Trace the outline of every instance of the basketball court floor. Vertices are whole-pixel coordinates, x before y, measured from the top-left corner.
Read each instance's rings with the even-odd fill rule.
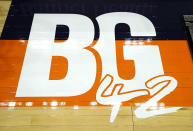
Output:
[[[45,102],[41,100],[42,104],[39,106],[41,104],[36,103],[37,106],[33,106],[34,102],[22,100],[16,102],[12,101],[0,101],[0,131],[89,131],[87,130],[94,131],[193,131],[193,107],[188,104],[184,103],[184,107],[175,112],[166,114],[158,115],[151,117],[143,119],[136,117],[135,112],[136,108],[141,105],[132,102],[132,101],[128,104],[120,107],[118,114],[114,122],[109,122],[111,115],[112,106],[98,106],[98,103],[95,101],[88,101],[86,105],[77,105],[73,104],[68,106],[65,101],[45,101]],[[7,15],[11,2],[12,1],[7,0],[5,1],[0,1],[0,32],[2,31]],[[189,86],[187,97],[193,95],[193,78],[188,76],[189,82],[185,83]],[[3,89],[2,82],[1,82],[0,89],[0,98],[6,96],[6,89]],[[168,108],[167,106],[165,107],[164,103],[160,103],[151,107],[155,109]],[[0,74],[7,69],[2,65],[0,65]],[[188,97],[185,98],[187,103],[193,103],[193,100]],[[174,106],[182,99],[174,98]],[[186,74],[184,72],[184,78],[188,73],[193,77],[193,68],[190,73],[190,71]],[[0,82],[6,78],[2,75],[0,75]],[[4,54],[0,52],[0,57],[4,57],[1,55]],[[193,67],[191,62],[190,64],[190,68]],[[182,90],[182,92],[187,89],[186,88]],[[0,44],[4,44],[1,41]],[[180,91],[177,93],[180,94]],[[176,97],[176,95],[173,96]]]

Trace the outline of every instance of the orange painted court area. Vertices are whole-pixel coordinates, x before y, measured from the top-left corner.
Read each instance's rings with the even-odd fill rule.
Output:
[[[67,106],[76,105],[85,106],[89,106],[91,101],[96,101],[96,92],[102,79],[101,75],[102,69],[102,62],[99,54],[91,47],[95,44],[97,44],[97,41],[94,41],[92,45],[84,48],[92,52],[95,57],[97,65],[97,72],[95,81],[91,90],[82,95],[78,96],[70,97],[15,97],[22,67],[23,62],[28,41],[26,40],[1,40],[0,43],[0,102],[0,106],[8,106],[7,102],[16,102],[16,106],[25,106],[24,102],[33,102],[33,106],[43,106],[43,101],[50,102],[54,101],[61,102],[65,102]],[[178,87],[171,93],[162,99],[160,102],[162,102],[167,106],[193,106],[193,99],[192,95],[193,89],[193,66],[192,59],[187,41],[183,40],[155,40],[151,41],[139,41],[144,43],[144,45],[158,45],[159,47],[165,75],[173,76],[178,82]],[[120,78],[125,79],[132,79],[135,73],[134,62],[131,60],[124,60],[123,55],[123,45],[128,44],[122,40],[117,40],[116,43],[117,67],[118,73]],[[51,80],[64,79],[68,72],[68,61],[65,57],[53,56],[49,79]],[[130,105],[132,102],[137,103],[142,103],[147,101],[151,96],[142,96],[123,103],[123,105]],[[55,41],[58,42],[64,42],[62,41]],[[62,106],[61,104],[57,106]]]

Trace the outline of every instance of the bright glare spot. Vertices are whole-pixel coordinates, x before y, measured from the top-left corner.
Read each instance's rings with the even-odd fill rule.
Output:
[[[61,102],[60,105],[66,105],[66,102]]]
[[[97,105],[97,102],[93,102],[95,101],[91,102],[90,101],[90,105],[94,105],[92,106]]]
[[[57,106],[58,104],[58,102],[57,101],[53,101],[52,103],[51,101],[51,106]]]
[[[16,102],[9,102],[8,106],[12,107],[16,105]]]
[[[74,109],[79,109],[79,107],[80,106],[76,105],[75,104]]]
[[[32,106],[33,103],[31,102],[26,102],[26,106]]]
[[[47,104],[47,102],[43,102],[43,105],[46,106]]]
[[[20,42],[24,43],[26,41],[24,40],[20,40]]]
[[[130,46],[131,42],[130,40],[126,40],[125,43],[125,44],[129,44]]]
[[[145,43],[143,42],[138,42],[139,45],[143,45]]]
[[[136,106],[140,106],[142,104],[140,103],[135,103]]]

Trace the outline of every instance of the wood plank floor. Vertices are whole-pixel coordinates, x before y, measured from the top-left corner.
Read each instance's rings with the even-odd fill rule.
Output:
[[[11,2],[12,1],[0,1],[0,36],[6,19],[7,15]]]
[[[79,109],[73,109],[73,107],[47,108],[45,107],[19,107],[15,108],[5,107],[0,108],[0,131],[55,131],[85,131],[89,130],[96,131],[153,131],[193,131],[193,107],[185,107],[179,110],[178,112],[149,118],[145,119],[140,119],[136,118],[133,112],[133,108],[129,106],[125,107],[121,107],[117,118],[114,123],[110,123],[109,120],[111,111],[111,107],[100,107],[95,106],[91,107],[79,107]],[[7,14],[10,5],[10,1],[0,1],[0,33],[2,30]]]

